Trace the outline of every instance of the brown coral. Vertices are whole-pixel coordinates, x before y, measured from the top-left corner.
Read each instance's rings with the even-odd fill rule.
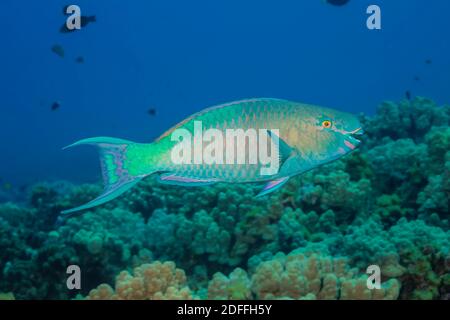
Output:
[[[266,261],[260,264],[256,270],[252,278],[252,290],[258,299],[284,299],[288,298],[295,299],[396,299],[399,293],[400,285],[397,280],[392,279],[383,284],[382,289],[368,289],[366,284],[367,276],[358,277],[355,269],[348,268],[347,261],[343,258],[336,258],[317,254],[313,254],[308,256],[300,253],[292,253],[288,255],[279,254],[272,260]]]
[[[135,268],[132,275],[127,271],[123,271],[116,277],[115,290],[107,284],[102,284],[90,292],[86,299],[99,300],[163,300],[194,299],[191,291],[186,285],[186,277],[184,271],[177,268],[173,262],[166,262],[162,263],[158,261],[149,264],[144,264]]]
[[[246,271],[240,268],[236,268],[233,272],[230,273],[229,277],[227,277],[223,274],[219,272],[214,274],[213,279],[209,282],[208,291],[208,299],[229,300],[235,300],[250,299],[252,295],[251,296],[250,284],[250,280],[247,275]]]

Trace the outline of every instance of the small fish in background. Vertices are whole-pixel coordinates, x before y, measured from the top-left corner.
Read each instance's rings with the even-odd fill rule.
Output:
[[[96,16],[94,15],[92,16],[81,16],[80,19],[80,24],[81,28],[83,28],[87,26],[90,23],[96,22]],[[68,33],[76,31],[78,31],[78,29],[71,29],[67,28],[67,26],[65,22],[61,27],[60,30],[61,33]]]
[[[155,108],[151,108],[147,110],[147,113],[151,116],[156,116],[156,110]]]
[[[411,93],[408,89],[405,93],[405,96],[408,101],[411,101],[411,96],[412,98]]]
[[[342,6],[348,3],[351,0],[325,0],[326,3],[336,6]]]
[[[414,81],[420,81],[420,77],[416,75],[415,77],[414,75],[414,79],[413,77]]]
[[[57,44],[56,44],[52,46],[51,51],[57,55],[62,58],[64,58],[65,54],[64,49],[61,45]]]
[[[51,111],[55,111],[59,109],[61,105],[59,101],[55,101],[51,106]]]
[[[75,61],[75,62],[80,64],[84,63],[84,57],[82,56],[80,56],[76,58]]]
[[[432,60],[430,59],[426,59],[425,62],[427,65],[431,65],[432,64]]]

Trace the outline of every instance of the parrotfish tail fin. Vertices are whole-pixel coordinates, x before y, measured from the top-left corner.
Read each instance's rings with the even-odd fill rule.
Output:
[[[88,209],[105,203],[117,197],[137,184],[146,175],[134,176],[129,173],[127,169],[127,165],[131,159],[127,159],[127,147],[130,145],[136,143],[121,139],[106,137],[95,137],[81,140],[64,148],[65,149],[80,145],[96,145],[100,150],[100,160],[105,188],[102,194],[88,203],[72,209],[61,211],[62,216],[70,215],[78,211]]]

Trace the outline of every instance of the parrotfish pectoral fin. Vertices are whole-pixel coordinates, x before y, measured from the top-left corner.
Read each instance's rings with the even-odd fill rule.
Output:
[[[261,197],[270,193],[280,188],[288,181],[290,177],[285,177],[281,178],[268,182],[258,194],[256,197]]]
[[[100,205],[117,197],[138,183],[146,175],[132,175],[128,170],[130,163],[133,159],[128,159],[127,154],[127,147],[136,143],[121,139],[106,137],[96,137],[81,140],[65,148],[81,145],[96,145],[100,150],[100,160],[105,188],[102,194],[95,199],[81,206],[60,212],[64,215],[67,215],[78,211],[88,209]]]
[[[287,159],[293,155],[294,151],[292,147],[270,130],[267,130],[268,134],[270,138],[275,140],[274,141],[277,146],[278,144],[279,164],[280,168]],[[274,139],[274,136],[278,138]]]
[[[171,185],[186,186],[204,186],[213,184],[219,182],[219,180],[215,179],[205,179],[193,178],[178,176],[174,174],[168,173],[164,174],[162,174],[157,178],[159,183]]]

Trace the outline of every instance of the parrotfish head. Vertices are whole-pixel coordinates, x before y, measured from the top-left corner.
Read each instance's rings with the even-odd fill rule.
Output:
[[[360,122],[356,116],[349,113],[339,111],[325,108],[316,108],[311,114],[308,122],[310,127],[308,131],[312,132],[314,142],[309,153],[312,159],[320,163],[328,162],[336,159],[356,149],[360,143],[359,137],[363,132]]]

